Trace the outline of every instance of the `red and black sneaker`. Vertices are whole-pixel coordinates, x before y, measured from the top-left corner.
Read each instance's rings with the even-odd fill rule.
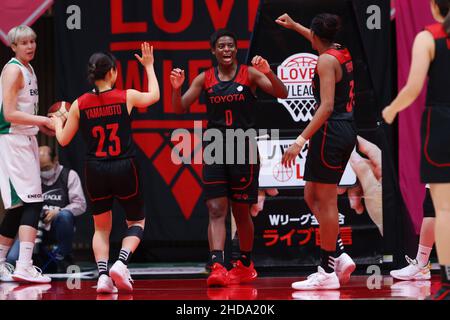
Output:
[[[227,286],[229,282],[229,278],[227,269],[222,265],[218,263],[214,263],[211,268],[211,272],[207,280],[207,286],[209,287],[214,286],[218,286],[223,287]]]
[[[254,270],[254,265],[252,261],[249,267],[244,266],[242,262],[239,259],[231,270],[230,269],[229,276],[230,284],[237,284],[254,281],[257,277],[257,273],[255,269]]]

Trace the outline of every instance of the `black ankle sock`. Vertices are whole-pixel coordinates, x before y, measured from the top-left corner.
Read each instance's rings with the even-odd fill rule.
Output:
[[[220,250],[214,250],[210,252],[210,260],[212,264],[217,263],[224,265],[224,251]]]
[[[321,249],[321,265],[320,265],[324,270],[325,272],[330,273],[334,272],[334,265],[335,251],[328,251]]]
[[[119,259],[118,260],[122,262],[126,265],[127,265],[131,258],[132,252],[131,252],[127,249],[123,249],[123,247],[120,251],[119,255]]]
[[[247,252],[241,251],[241,254],[239,259],[245,267],[249,267],[251,264],[251,252]]]
[[[109,276],[108,271],[108,262],[106,261],[97,261],[97,265],[99,273],[99,277],[100,276],[104,274],[108,276]]]
[[[336,257],[339,257],[343,252],[344,254],[345,250],[342,239],[340,233],[339,233],[337,238],[336,247]]]
[[[450,286],[450,265],[441,265],[441,276],[442,284],[446,286]]]

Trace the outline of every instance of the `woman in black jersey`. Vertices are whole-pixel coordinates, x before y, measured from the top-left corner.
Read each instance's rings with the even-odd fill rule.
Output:
[[[135,146],[132,138],[130,113],[134,107],[147,107],[157,102],[160,96],[158,83],[154,70],[153,48],[147,42],[141,45],[142,56],[135,55],[145,69],[148,77],[148,92],[141,92],[132,89],[120,90],[114,88],[117,76],[115,58],[109,53],[95,53],[89,58],[88,79],[95,88],[76,99],[70,109],[67,122],[64,127],[61,118],[53,117],[58,142],[63,146],[69,144],[79,128],[87,145],[85,171],[86,191],[89,198],[94,219],[95,232],[93,238],[93,249],[99,272],[97,293],[114,293],[118,290],[132,291],[132,281],[127,265],[131,255],[135,251],[143,236],[145,219],[139,179],[139,168],[135,160]],[[115,198],[125,210],[128,228],[123,239],[119,258],[111,268],[108,275],[109,240],[112,224],[112,205]]]
[[[356,144],[356,132],[353,120],[354,92],[353,65],[350,53],[347,49],[333,41],[340,27],[340,18],[330,14],[320,14],[314,17],[309,29],[294,21],[285,13],[275,21],[280,25],[298,32],[312,43],[312,47],[319,52],[319,56],[313,82],[313,89],[316,102],[316,109],[313,119],[284,154],[281,162],[286,166],[292,166],[295,159],[303,148],[307,140],[310,140],[306,162],[304,178],[306,182],[304,193],[305,200],[319,222],[320,228],[321,263],[317,272],[310,276],[307,280],[293,283],[292,288],[299,290],[336,289],[340,288],[340,282],[345,283],[355,269],[355,265],[351,258],[344,252],[337,252],[336,244],[339,232],[339,221],[337,202],[337,185],[340,181],[350,156]]]
[[[436,247],[442,272],[442,282],[443,286],[436,296],[436,299],[450,299],[450,146],[450,92],[449,88],[450,70],[450,0],[430,0],[432,14],[437,23],[426,27],[424,31],[417,34],[413,46],[411,67],[407,83],[392,103],[383,110],[383,117],[387,123],[392,123],[399,112],[409,107],[419,95],[428,76],[428,84],[425,110],[422,117],[421,136],[421,182],[429,184],[436,216],[435,227]]]
[[[246,141],[247,145],[242,148],[238,147],[230,151],[237,155],[245,155],[245,163],[240,164],[232,163],[225,163],[225,159],[219,159],[222,163],[203,163],[203,189],[209,214],[208,236],[210,247],[211,272],[207,280],[208,286],[225,286],[229,284],[237,284],[254,280],[257,276],[251,257],[254,237],[254,229],[250,209],[251,205],[257,203],[258,189],[259,163],[256,154],[246,153],[256,141]],[[228,147],[234,143],[225,139],[225,130],[248,130],[255,129],[256,110],[255,105],[256,99],[255,92],[257,87],[274,96],[284,99],[287,95],[287,91],[284,85],[271,70],[268,61],[259,56],[255,56],[252,60],[252,66],[241,65],[236,61],[237,43],[236,37],[233,33],[226,30],[219,30],[211,36],[211,50],[219,65],[203,72],[196,77],[185,94],[181,96],[181,87],[185,79],[184,70],[176,68],[171,73],[170,79],[173,88],[172,99],[175,111],[179,113],[186,113],[191,105],[204,93],[207,107],[208,129],[219,131],[223,134],[224,149],[228,152]],[[241,253],[240,259],[229,273],[226,269],[224,259],[224,249],[226,234],[225,221],[230,205],[237,224]]]

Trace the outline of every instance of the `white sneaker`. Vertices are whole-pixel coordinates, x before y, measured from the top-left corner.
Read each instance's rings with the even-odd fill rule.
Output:
[[[99,293],[110,294],[119,292],[118,291],[118,290],[114,285],[113,281],[112,280],[108,275],[104,274],[102,274],[98,279],[96,292]]]
[[[341,284],[345,284],[349,282],[351,274],[353,273],[356,268],[356,265],[352,259],[348,254],[344,252],[339,257],[335,258],[335,271],[339,279],[340,283]]]
[[[409,265],[401,269],[397,270],[391,270],[390,275],[394,278],[400,280],[429,280],[431,277],[430,269],[431,269],[430,263],[423,267],[419,265],[416,259],[412,259],[405,255],[406,260]]]
[[[42,270],[39,268],[33,265],[31,260],[29,263],[24,263],[17,261],[16,264],[16,268],[12,276],[13,280],[20,282],[43,283],[51,283],[51,278],[42,274]]]
[[[339,289],[340,285],[339,280],[335,272],[330,273],[326,273],[323,268],[319,266],[318,268],[318,272],[308,276],[307,280],[292,283],[292,288],[298,290],[328,290]]]
[[[0,262],[0,282],[12,282],[14,281],[12,277],[13,271],[14,273],[14,266],[6,262],[2,262],[1,264]]]
[[[129,291],[133,291],[133,287],[132,285],[133,281],[131,277],[130,273],[127,267],[124,263],[119,260],[114,263],[114,264],[111,268],[109,273],[112,279],[119,290]]]

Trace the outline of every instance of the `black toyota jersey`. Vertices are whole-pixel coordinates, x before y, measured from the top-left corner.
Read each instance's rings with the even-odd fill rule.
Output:
[[[240,128],[244,130],[255,127],[255,107],[256,98],[252,91],[249,77],[248,66],[244,65],[238,65],[234,78],[229,81],[220,81],[217,67],[209,68],[205,73],[204,89],[206,101],[208,122],[208,128],[226,129],[229,128],[235,129]]]
[[[333,112],[329,119],[330,120],[346,120],[353,121],[354,95],[354,89],[353,66],[352,59],[348,49],[341,47],[327,50],[324,54],[328,54],[333,56],[338,60],[341,65],[342,71],[342,79],[336,83],[335,91],[334,106]],[[317,104],[315,108],[319,107],[321,102],[320,97],[320,79],[316,66],[316,71],[313,80],[313,92]]]
[[[80,113],[80,128],[87,146],[87,152],[86,156],[87,160],[102,160],[123,159],[135,155],[135,148],[131,133],[131,120],[127,110],[126,97],[126,91],[113,89],[96,94],[93,92],[89,92],[78,98],[78,102]]]
[[[439,23],[425,27],[433,36],[435,40],[435,57],[430,66],[428,74],[429,78],[427,92],[426,104],[428,107],[441,106],[450,107],[450,92],[449,88],[450,72],[450,38],[446,33],[443,25]]]

